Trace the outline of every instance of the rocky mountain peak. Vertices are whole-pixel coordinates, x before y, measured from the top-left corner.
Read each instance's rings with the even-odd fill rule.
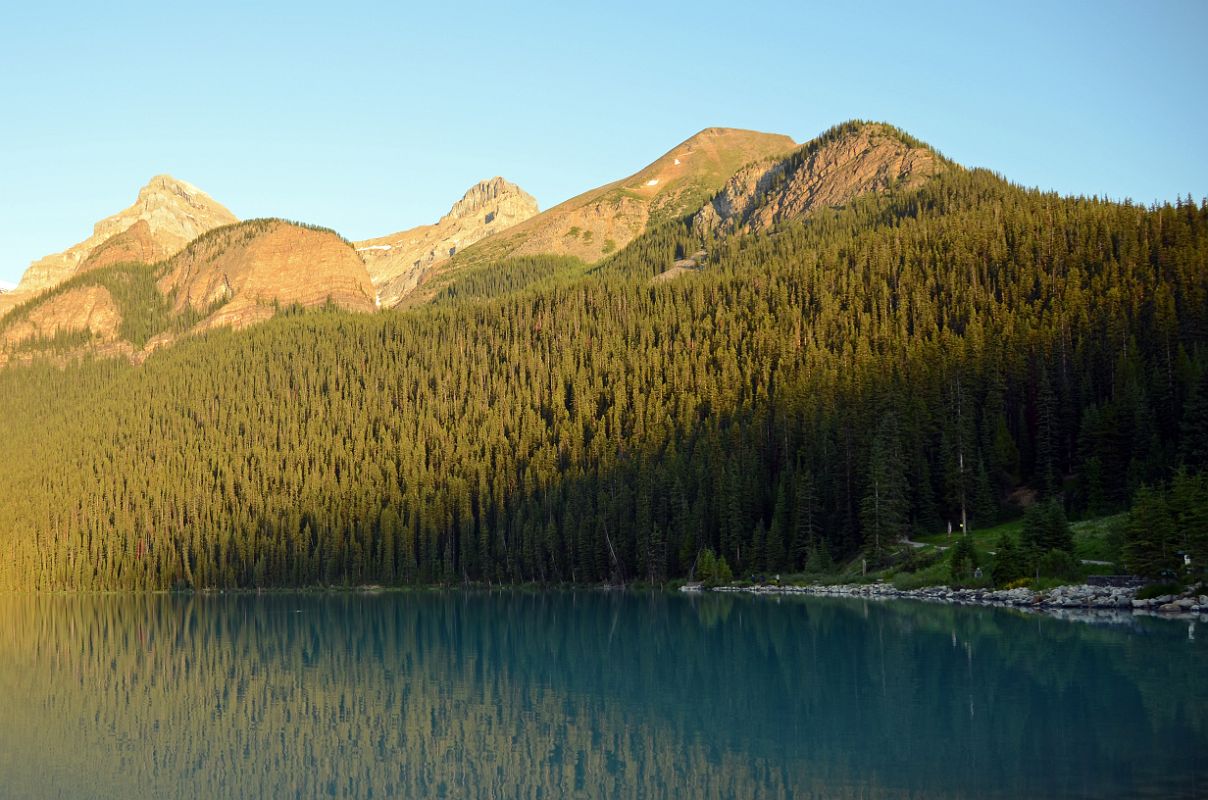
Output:
[[[23,277],[18,290],[24,295],[51,288],[74,276],[86,266],[92,254],[118,236],[122,246],[110,248],[115,253],[125,253],[128,260],[159,260],[175,254],[194,238],[216,227],[236,223],[237,219],[230,211],[196,187],[167,175],[156,175],[141,189],[133,205],[94,224],[92,236],[62,252],[49,255],[32,264]]]
[[[517,185],[497,176],[477,183],[464,194],[436,224],[421,226],[394,234],[356,243],[356,247],[368,269],[383,307],[394,306],[415,289],[423,279],[458,252],[481,240],[531,218],[539,212],[537,201]]]
[[[490,179],[481,181],[469,189],[460,200],[454,203],[449,212],[442,218],[441,223],[475,216],[482,212],[498,214],[497,206],[507,204],[513,216],[532,216],[539,212],[537,201],[520,187],[497,176]],[[484,224],[489,224],[491,220],[484,220]]]
[[[153,177],[138,192],[137,204],[166,203],[183,203],[198,208],[218,206],[219,204],[203,191],[188,183],[177,179],[167,174],[160,174]]]

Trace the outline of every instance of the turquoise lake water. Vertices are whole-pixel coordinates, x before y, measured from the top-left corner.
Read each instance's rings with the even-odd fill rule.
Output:
[[[1073,622],[1003,610],[825,598],[761,598],[601,592],[447,592],[362,595],[0,597],[0,798],[403,798],[414,797],[653,798],[1208,797],[1208,625],[1133,617],[1109,624]]]

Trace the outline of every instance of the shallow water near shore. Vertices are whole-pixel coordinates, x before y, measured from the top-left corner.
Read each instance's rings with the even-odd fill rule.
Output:
[[[360,595],[118,596],[0,596],[0,798],[469,797],[1192,797],[1208,795],[1208,627],[1194,622],[1125,617],[1093,624],[999,609],[825,597],[686,596],[611,592],[450,592]]]

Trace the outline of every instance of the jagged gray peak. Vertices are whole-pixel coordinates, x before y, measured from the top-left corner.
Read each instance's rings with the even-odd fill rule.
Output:
[[[498,213],[498,206],[506,203],[511,216],[532,216],[538,212],[538,204],[534,198],[518,186],[497,176],[490,179],[481,181],[469,189],[450,209],[441,221],[457,220],[476,215],[482,211]]]
[[[535,216],[539,211],[537,201],[517,185],[497,176],[480,182],[471,187],[436,224],[418,227],[387,236],[357,242],[356,247],[363,259],[378,290],[380,303],[384,307],[394,306],[415,289],[430,271],[463,249],[483,239]]]
[[[227,209],[198,188],[167,175],[156,175],[140,190],[134,204],[112,216],[95,223],[92,236],[62,252],[47,256],[29,266],[19,286],[21,292],[30,293],[48,289],[72,277],[92,252],[112,238],[129,230],[140,221],[146,224],[148,237],[162,258],[174,254],[191,240],[213,228],[237,222],[237,218]]]

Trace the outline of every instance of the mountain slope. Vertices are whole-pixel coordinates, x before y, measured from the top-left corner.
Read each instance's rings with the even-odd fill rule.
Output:
[[[277,307],[289,305],[316,307],[330,302],[342,309],[367,313],[375,310],[373,285],[364,264],[350,244],[331,231],[274,220],[255,220],[215,230],[195,241],[167,263],[156,286],[169,299],[173,315],[218,308],[198,325],[199,330],[225,326],[241,328],[272,317]]]
[[[952,169],[910,191],[870,195],[764,232],[717,241],[707,269],[658,286],[601,269],[578,281],[401,313],[300,315],[278,318],[236,335],[196,337],[136,367],[99,359],[61,370],[40,365],[0,371],[0,535],[0,588],[82,589],[393,584],[422,582],[627,581],[686,576],[706,547],[742,574],[795,572],[861,554],[872,570],[897,538],[913,529],[942,530],[968,499],[975,528],[1013,511],[1014,487],[1063,497],[1072,512],[1126,509],[1133,487],[1165,481],[1178,465],[1208,468],[1208,206],[1142,207],[1021,190],[984,171]]]
[[[70,334],[85,334],[75,340],[79,342],[90,340],[96,353],[101,345],[107,354],[128,354],[133,349],[119,344],[119,331],[122,320],[120,309],[106,286],[94,284],[75,288],[53,295],[29,310],[27,314],[0,329],[0,363],[4,363],[6,351],[19,349],[24,343],[42,340],[48,344],[63,344]],[[62,337],[57,343],[52,340]]]
[[[154,263],[170,256],[169,247],[156,239],[147,220],[140,219],[124,231],[113,236],[92,250],[78,267],[75,275],[119,263]]]
[[[499,177],[477,183],[436,224],[422,226],[386,236],[357,242],[356,247],[364,261],[379,295],[382,307],[393,307],[427,277],[430,271],[462,249],[536,215],[539,210],[535,199],[519,187]]]
[[[512,256],[549,254],[574,256],[591,263],[625,246],[652,224],[694,212],[738,170],[749,162],[791,151],[795,142],[787,136],[726,128],[709,128],[686,140],[634,175],[576,196],[467,251],[458,260],[464,264],[498,260]]]

